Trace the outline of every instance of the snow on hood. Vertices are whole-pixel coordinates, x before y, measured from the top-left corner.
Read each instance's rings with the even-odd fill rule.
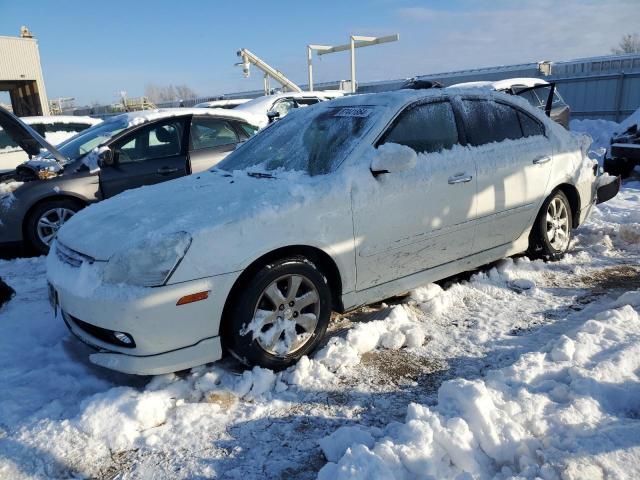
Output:
[[[232,174],[219,170],[188,176],[172,181],[127,191],[109,200],[92,205],[76,214],[58,233],[58,240],[68,247],[99,260],[107,260],[117,251],[130,244],[168,234],[183,231],[194,237],[199,233],[245,220],[262,217],[277,218],[279,206],[292,203],[292,198],[304,195],[305,186],[317,185],[320,181],[300,173],[285,173],[273,178],[254,178],[243,171]]]

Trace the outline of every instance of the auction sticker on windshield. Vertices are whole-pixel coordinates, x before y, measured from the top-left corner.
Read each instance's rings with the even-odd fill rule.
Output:
[[[370,108],[356,107],[345,107],[337,111],[334,116],[337,117],[367,117],[371,114],[372,110]]]

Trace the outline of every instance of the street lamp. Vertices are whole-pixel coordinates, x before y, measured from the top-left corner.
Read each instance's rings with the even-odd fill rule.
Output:
[[[312,51],[317,50],[318,56],[347,50],[351,50],[351,92],[356,93],[355,62],[355,49],[358,48],[392,42],[399,40],[399,34],[386,36],[378,37],[351,35],[349,44],[335,46],[317,45],[311,44],[307,46],[308,68],[309,84],[309,91],[313,91]]]

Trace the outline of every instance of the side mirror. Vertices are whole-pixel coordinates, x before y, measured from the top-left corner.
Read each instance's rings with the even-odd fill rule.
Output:
[[[393,143],[386,143],[378,147],[375,152],[370,168],[373,175],[377,176],[384,173],[391,173],[407,171],[414,168],[417,163],[417,154],[414,150],[407,146]]]
[[[104,149],[106,150],[101,151],[98,156],[98,164],[102,169],[102,167],[111,166],[114,164],[113,152],[109,149]]]
[[[275,121],[280,118],[280,112],[279,112],[275,110],[269,110],[267,113],[267,115],[269,123],[271,123]]]

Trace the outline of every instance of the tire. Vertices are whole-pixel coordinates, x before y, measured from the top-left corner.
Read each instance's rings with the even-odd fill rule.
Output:
[[[74,214],[83,208],[82,203],[71,199],[59,199],[44,202],[36,206],[27,219],[25,223],[25,237],[31,248],[37,253],[41,255],[46,255],[58,229]],[[47,221],[51,226],[43,226]]]
[[[540,258],[551,261],[556,261],[561,259],[568,250],[571,238],[571,230],[573,223],[573,216],[569,202],[565,194],[561,191],[557,190],[550,195],[543,203],[540,211],[537,216],[531,231],[529,239],[529,255],[535,258]]]
[[[242,289],[236,300],[229,317],[230,325],[226,330],[227,340],[232,354],[247,366],[259,366],[277,371],[284,369],[312,351],[324,336],[330,319],[332,301],[330,289],[326,279],[313,263],[302,257],[294,257],[273,262],[263,267]],[[291,293],[296,284],[298,288]]]

